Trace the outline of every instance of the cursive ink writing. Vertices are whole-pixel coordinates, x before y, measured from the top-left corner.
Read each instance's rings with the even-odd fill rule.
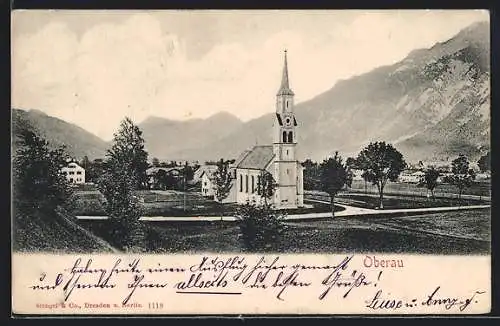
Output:
[[[477,303],[476,296],[485,293],[484,291],[474,291],[470,297],[460,298],[462,297],[446,296],[441,296],[438,292],[442,289],[438,285],[430,294],[426,294],[424,299],[420,300],[416,298],[410,299],[392,297],[390,292],[384,293],[383,289],[379,289],[371,299],[365,301],[367,308],[374,310],[396,310],[404,308],[426,307],[443,306],[447,311],[457,306],[460,311],[463,311],[473,303]]]
[[[327,287],[325,291],[320,294],[319,299],[322,300],[325,298],[332,288],[336,287],[339,288],[348,288],[346,292],[343,294],[343,298],[346,298],[353,289],[358,287],[370,285],[372,283],[366,279],[366,275],[362,272],[355,270],[347,277],[343,276],[343,272],[347,271],[348,263],[352,260],[353,256],[347,256],[339,265],[338,264],[324,280],[323,278],[322,285]]]
[[[176,283],[175,286],[178,290],[183,290],[193,288],[205,289],[210,288],[217,287],[226,287],[228,283],[226,279],[225,279],[228,273],[226,270],[225,274],[219,274],[213,279],[208,280],[203,278],[203,273],[191,274],[187,282],[183,281]]]
[[[443,305],[448,311],[455,306],[458,306],[460,311],[464,310],[472,303],[474,299],[477,294],[484,294],[484,291],[475,291],[469,298],[443,297],[438,296],[438,292],[440,291],[441,287],[437,286],[433,292],[429,295],[428,295],[426,300],[421,302],[423,306],[430,306]]]
[[[123,299],[122,304],[122,305],[126,305],[132,297],[135,292],[138,288],[164,288],[169,284],[165,283],[159,283],[155,282],[149,283],[143,282],[144,278],[144,275],[140,274],[138,275],[134,275],[133,281],[132,282],[128,284],[128,288],[131,289],[127,296]]]

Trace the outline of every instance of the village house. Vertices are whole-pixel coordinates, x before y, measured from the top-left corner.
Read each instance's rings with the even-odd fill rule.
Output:
[[[193,179],[199,180],[201,188],[201,192],[204,197],[208,197],[213,198],[215,194],[215,187],[214,174],[217,170],[217,165],[204,165],[198,169],[195,173],[195,177]]]
[[[202,178],[203,174],[207,171],[213,171],[217,170],[217,165],[213,164],[204,164],[206,165],[202,165],[194,171],[192,182],[194,184],[198,184],[202,182]]]
[[[352,174],[353,178],[353,181],[364,181],[364,178],[362,176],[364,171],[360,169],[351,169]]]
[[[217,166],[213,165],[208,165],[205,167],[210,167],[204,169],[201,174],[201,192],[204,197],[211,198],[219,202],[219,199],[215,197],[216,193],[216,182],[214,176],[217,170]],[[232,203],[236,202],[236,190],[234,182],[233,182],[229,193],[227,197],[222,200],[223,203]],[[234,173],[231,173],[231,177],[233,178]]]
[[[402,172],[398,179],[399,182],[408,183],[419,183],[425,175],[425,172],[421,171],[411,171],[407,170]]]
[[[67,180],[72,184],[84,184],[85,182],[85,169],[76,163],[71,161],[68,165],[62,168],[61,171],[66,177]]]
[[[168,168],[160,167],[151,167],[146,170],[146,174],[148,178],[148,183],[151,189],[152,188],[159,187],[158,182],[159,184],[158,176],[160,171],[163,171],[167,177],[168,176],[174,183],[179,183],[183,178],[182,167],[172,167]],[[174,186],[173,184],[169,186]]]

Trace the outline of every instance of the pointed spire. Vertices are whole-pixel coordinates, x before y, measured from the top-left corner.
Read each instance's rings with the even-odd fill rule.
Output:
[[[281,85],[279,90],[277,94],[277,96],[284,95],[294,95],[293,91],[290,89],[289,84],[288,70],[287,61],[287,51],[285,48],[284,53],[284,63],[282,77]]]

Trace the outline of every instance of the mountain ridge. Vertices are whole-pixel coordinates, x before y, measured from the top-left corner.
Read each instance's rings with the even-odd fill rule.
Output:
[[[338,81],[328,90],[306,101],[298,103],[295,108],[298,125],[298,158],[320,160],[338,151],[345,156],[354,156],[365,145],[372,141],[390,141],[411,161],[445,159],[464,153],[474,159],[489,149],[490,93],[490,39],[488,22],[478,22],[463,29],[450,39],[427,48],[413,50],[403,59],[393,64],[377,67],[365,73]],[[274,111],[244,122],[230,112],[222,111],[202,119],[175,120],[154,116],[148,117],[138,124],[143,132],[150,158],[156,157],[162,160],[215,160],[221,158],[235,158],[244,150],[257,144],[262,145],[271,143]],[[103,144],[94,139],[97,152],[102,151]],[[38,116],[42,121],[50,116]],[[59,141],[65,140],[54,136]]]

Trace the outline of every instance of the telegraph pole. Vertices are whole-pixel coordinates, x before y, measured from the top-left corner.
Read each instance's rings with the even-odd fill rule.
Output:
[[[184,190],[183,194],[184,202],[184,211],[186,211],[186,192],[187,174],[187,162],[186,160],[184,167],[183,173],[184,179]]]

